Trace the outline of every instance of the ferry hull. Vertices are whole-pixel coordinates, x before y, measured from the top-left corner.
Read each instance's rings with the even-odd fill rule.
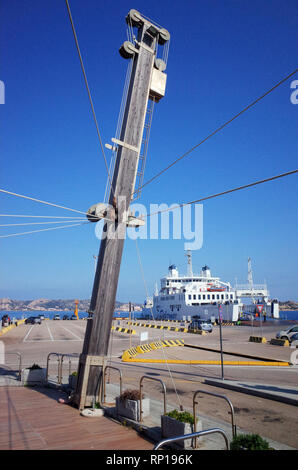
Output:
[[[219,305],[206,304],[208,305],[194,306],[183,306],[181,310],[172,312],[171,310],[166,308],[157,310],[155,306],[151,308],[143,308],[142,313],[142,317],[156,320],[161,319],[165,319],[181,321],[191,321],[194,316],[198,316],[201,319],[214,321],[219,318]],[[222,317],[222,321],[227,322],[237,322],[243,313],[247,313],[255,315],[257,312],[257,308],[255,304],[246,305],[242,304],[222,304],[221,307]],[[271,304],[264,304],[261,314],[262,316],[266,315],[267,318],[279,318],[279,307],[278,303],[273,303]]]
[[[219,305],[208,305],[203,305],[194,307],[192,306],[184,306],[181,310],[176,312],[168,311],[166,309],[157,311],[155,307],[149,308],[144,308],[142,312],[142,317],[152,319],[152,316],[155,320],[160,319],[165,319],[181,321],[191,321],[194,316],[197,316],[204,320],[209,320],[214,321],[219,318]],[[222,320],[226,322],[236,322],[238,319],[242,310],[241,306],[236,304],[230,304],[228,305],[222,305]]]

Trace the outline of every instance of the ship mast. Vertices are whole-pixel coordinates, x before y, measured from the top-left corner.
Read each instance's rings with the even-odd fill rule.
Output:
[[[253,303],[255,303],[255,300],[253,296],[253,288],[254,290],[253,282],[252,267],[251,263],[251,259],[249,256],[248,261],[248,277],[247,279],[250,287],[251,293],[251,295]]]
[[[187,250],[187,252],[185,256],[187,257],[187,276],[192,278],[193,276],[192,259],[192,254],[191,250]]]

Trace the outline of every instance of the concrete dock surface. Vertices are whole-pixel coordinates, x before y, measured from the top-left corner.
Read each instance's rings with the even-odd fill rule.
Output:
[[[107,365],[121,369],[123,376],[123,388],[138,388],[142,375],[158,378],[166,383],[168,404],[178,409],[182,402],[186,410],[191,410],[193,393],[199,389],[226,395],[234,404],[237,428],[252,433],[256,432],[279,447],[274,448],[291,448],[298,449],[298,429],[297,402],[298,366],[284,366],[244,365],[244,361],[259,363],[268,360],[289,362],[294,348],[270,345],[269,340],[274,337],[277,331],[283,329],[283,325],[267,323],[263,328],[247,326],[227,326],[222,329],[223,339],[224,361],[238,361],[238,365],[224,365],[224,389],[221,377],[222,371],[220,365],[208,364],[202,361],[216,361],[220,360],[219,337],[219,328],[215,326],[212,333],[203,336],[181,332],[134,326],[134,335],[112,331]],[[20,325],[0,337],[5,349],[5,364],[0,365],[0,390],[3,398],[3,390],[8,390],[16,396],[26,391],[17,379],[19,365],[17,351],[21,356],[23,369],[37,362],[41,367],[46,367],[49,353],[72,354],[70,362],[66,359],[63,366],[63,382],[67,381],[69,374],[77,369],[78,359],[82,347],[87,320],[69,321],[58,321],[48,320],[39,325]],[[121,358],[125,350],[140,344],[140,332],[148,331],[148,341],[175,339],[183,340],[189,347],[169,347],[136,356],[147,361],[143,363],[133,362],[123,362]],[[230,416],[225,405],[219,403],[218,399],[206,396],[199,403],[199,413],[205,420],[204,427],[218,424],[218,428],[225,426],[228,433],[230,426]],[[158,385],[146,380],[145,394],[150,396],[155,421],[151,427],[155,428],[159,426],[162,398]],[[109,394],[115,386],[118,391],[111,394],[111,403],[119,391],[119,376],[115,371],[109,370],[107,389]],[[49,365],[49,374],[51,379],[57,379],[57,360],[52,356]],[[251,335],[267,337],[267,344],[248,342]],[[178,361],[195,360],[196,364],[183,364]],[[71,413],[79,414],[77,409],[66,406],[71,409]],[[119,325],[127,328],[127,321],[122,321]],[[222,438],[218,437],[219,441],[213,445],[222,445]],[[149,362],[154,359],[162,360],[158,363]],[[51,404],[57,406],[52,399]]]

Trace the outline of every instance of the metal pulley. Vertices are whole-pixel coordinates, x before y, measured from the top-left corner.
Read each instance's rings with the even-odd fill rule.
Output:
[[[109,204],[102,203],[98,203],[91,206],[88,210],[86,214],[87,218],[90,222],[97,222],[103,219],[110,221],[117,221],[117,211],[116,207]],[[125,216],[125,222],[127,227],[132,227],[136,228],[140,226],[144,226],[146,222],[142,219],[135,217],[134,214],[129,212]]]
[[[98,203],[93,205],[92,205],[88,210],[86,214],[87,218],[90,222],[97,222],[101,220],[101,219],[112,220],[112,221],[116,219],[116,213],[114,207],[104,203]]]
[[[170,33],[164,28],[160,28],[162,29],[159,29],[158,43],[161,45],[163,45],[168,41],[170,40]]]
[[[126,21],[128,25],[131,25],[137,27],[143,22],[144,22],[142,15],[136,10],[135,9],[131,9],[128,14],[126,18]]]
[[[138,53],[138,49],[136,49],[134,45],[129,41],[125,41],[122,45],[119,50],[120,56],[126,59],[129,59],[133,57],[135,53]]]
[[[170,34],[165,28],[161,28],[151,23],[148,29],[151,35],[157,37],[157,40],[160,45],[164,45],[166,42],[170,40]],[[126,20],[127,24],[133,27],[140,27],[141,24],[146,22],[149,23],[149,21],[142,17],[142,16],[137,10],[133,9],[131,9],[128,14],[126,18]]]

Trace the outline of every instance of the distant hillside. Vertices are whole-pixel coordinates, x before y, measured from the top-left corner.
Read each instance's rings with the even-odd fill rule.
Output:
[[[75,307],[75,299],[60,299],[56,300],[48,299],[24,300],[15,300],[7,298],[0,298],[0,311],[3,310],[11,311],[20,310],[28,310],[32,311],[36,310],[47,311],[74,311]],[[79,300],[78,307],[79,311],[88,311],[90,303],[90,300]],[[116,310],[129,311],[129,304],[117,301],[116,300],[115,307]],[[132,304],[135,310],[141,310],[141,306],[138,304]]]
[[[283,302],[279,302],[280,311],[281,310],[298,310],[298,302],[290,300]]]

